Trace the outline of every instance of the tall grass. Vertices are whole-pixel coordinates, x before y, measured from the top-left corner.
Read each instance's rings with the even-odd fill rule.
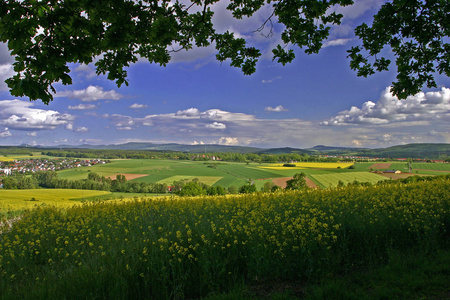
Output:
[[[136,298],[142,299],[197,298],[213,293],[226,292],[246,282],[279,279],[312,279],[333,274],[345,273],[364,266],[376,265],[385,262],[391,250],[417,249],[419,254],[445,247],[448,242],[450,226],[450,179],[440,178],[432,181],[371,187],[312,191],[213,197],[146,199],[124,203],[94,203],[68,209],[58,209],[53,207],[39,208],[28,212],[0,237],[0,299],[42,299],[46,298],[85,299],[113,299]]]

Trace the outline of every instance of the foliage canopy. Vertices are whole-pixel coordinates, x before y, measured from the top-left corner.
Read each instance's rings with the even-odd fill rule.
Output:
[[[72,83],[68,63],[90,64],[95,60],[96,74],[107,74],[108,79],[116,81],[117,85],[128,84],[126,67],[135,62],[141,57],[165,67],[173,52],[214,45],[217,51],[216,59],[220,61],[231,60],[230,65],[239,68],[247,75],[255,72],[257,59],[262,55],[259,49],[247,45],[246,40],[229,31],[219,32],[214,28],[212,6],[220,0],[190,0],[181,2],[165,0],[115,1],[68,0],[64,1],[4,0],[0,2],[0,41],[5,42],[15,57],[14,70],[17,74],[6,81],[13,96],[27,96],[32,100],[40,99],[47,104],[53,100],[54,82],[60,82],[66,86]],[[434,76],[438,73],[450,76],[450,46],[448,42],[450,4],[448,0],[393,0],[385,3],[374,17],[372,25],[362,24],[356,28],[355,33],[363,43],[349,50],[350,66],[360,76],[366,77],[389,68],[392,62],[384,56],[379,57],[383,50],[390,49],[396,60],[397,79],[392,88],[393,93],[401,98],[417,93],[423,86],[436,87]],[[329,35],[330,25],[339,25],[343,16],[333,11],[335,7],[353,5],[353,0],[255,0],[251,1],[231,0],[227,8],[237,20],[249,17],[266,5],[271,8],[271,14],[256,32],[277,22],[284,28],[281,34],[282,43],[273,48],[273,59],[284,65],[296,57],[292,46],[302,48],[308,54],[318,53]]]

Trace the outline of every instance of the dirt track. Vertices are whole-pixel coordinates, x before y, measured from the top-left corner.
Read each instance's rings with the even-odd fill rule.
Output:
[[[276,178],[272,179],[272,182],[276,185],[281,186],[279,187],[285,188],[286,186],[286,182],[294,177],[285,177],[283,178]],[[317,188],[317,186],[312,180],[307,177],[305,177],[306,183],[308,187],[313,188]]]
[[[107,177],[114,180],[115,178],[116,180],[116,175],[124,175],[127,180],[127,181],[138,178],[148,176],[148,174],[118,174],[120,173],[113,175]]]

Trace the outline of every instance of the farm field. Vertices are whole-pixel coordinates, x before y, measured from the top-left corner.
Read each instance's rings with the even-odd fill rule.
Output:
[[[0,216],[3,215],[9,211],[21,211],[27,209],[35,208],[36,206],[49,205],[64,208],[70,207],[77,204],[81,204],[80,201],[86,198],[111,194],[110,192],[102,191],[83,190],[65,189],[52,189],[8,190],[2,189],[0,195]]]
[[[444,251],[449,251],[446,229],[449,225],[450,183],[449,178],[439,177],[429,181],[404,184],[389,181],[385,186],[360,188],[348,187],[332,190],[295,191],[227,196],[148,199],[126,201],[100,202],[59,210],[48,206],[26,212],[9,230],[2,233],[0,247],[0,299],[143,299],[201,299],[235,291],[245,285],[255,284],[262,290],[281,282],[305,284],[326,280],[335,281],[343,274],[354,274],[359,271],[366,273],[387,263],[397,262],[395,269],[385,272],[407,274],[410,266],[421,265],[428,278],[438,275],[433,284],[422,282],[417,289],[399,282],[385,291],[378,290],[372,299],[388,299],[393,295],[400,299],[437,299],[448,292],[449,263]],[[364,296],[375,288],[359,280],[364,286],[358,296],[348,297],[343,296],[338,299],[371,299]],[[425,267],[421,260],[427,255],[436,255],[443,264]],[[328,290],[328,295],[344,295],[343,286]],[[314,299],[334,299],[325,295]],[[287,296],[270,299],[294,299]],[[231,296],[219,299],[237,299]],[[238,299],[256,299],[242,296]],[[408,263],[403,262],[406,254]]]
[[[3,161],[13,161],[14,159],[14,158],[7,156],[9,157],[1,156],[0,157],[0,162]]]
[[[321,163],[309,162],[299,162],[297,163],[293,163],[297,166],[293,167],[284,167],[283,164],[271,164],[267,166],[261,166],[261,168],[263,168],[275,170],[296,169],[302,170],[307,169],[335,169],[340,168],[342,169],[347,168],[354,164],[354,163],[341,162],[335,163],[329,163],[325,162]]]
[[[332,187],[336,187],[341,180],[345,185],[354,181],[367,182],[374,184],[382,180],[386,180],[386,177],[377,174],[365,172],[349,172],[347,173],[320,174],[310,176],[315,180],[320,183],[323,188]]]
[[[219,185],[225,187],[234,186],[239,187],[251,181],[255,183],[259,191],[265,182],[280,178],[292,177],[296,173],[303,172],[320,187],[325,188],[336,185],[339,180],[345,183],[355,181],[375,183],[386,178],[385,177],[368,173],[369,169],[375,164],[371,162],[365,163],[296,163],[297,167],[282,167],[282,164],[237,163],[229,162],[207,162],[168,160],[131,159],[125,160],[114,160],[107,164],[59,171],[58,177],[72,180],[87,178],[89,172],[94,172],[102,176],[113,178],[118,174],[125,174],[129,180],[151,183],[163,183],[170,184],[176,180],[197,178],[202,182],[209,185]],[[413,164],[413,168],[422,168],[418,171],[414,171],[413,175],[417,174],[428,175],[438,175],[444,172],[450,172],[450,164],[424,163]],[[391,169],[397,169],[407,173],[407,163],[397,163],[389,163]],[[353,165],[353,169],[347,168]],[[402,178],[409,175],[401,175]]]

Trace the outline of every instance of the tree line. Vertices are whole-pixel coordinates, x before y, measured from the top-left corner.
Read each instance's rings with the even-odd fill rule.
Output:
[[[68,149],[66,150],[50,150],[42,151],[43,155],[58,157],[87,158],[95,157],[101,159],[170,159],[181,160],[204,161],[217,161],[240,162],[269,163],[290,162],[294,161],[299,162],[334,162],[339,161],[339,158],[324,157],[316,156],[311,156],[305,153],[290,153],[278,154],[256,153],[215,152],[201,153],[192,153],[168,151],[129,150],[81,149]]]
[[[239,187],[233,186],[226,188],[219,186],[210,186],[204,183],[200,182],[198,178],[190,179],[184,179],[175,181],[169,186],[162,183],[152,183],[133,181],[128,181],[124,175],[118,174],[115,179],[99,175],[93,172],[89,172],[87,179],[73,180],[59,178],[56,171],[43,171],[32,174],[31,176],[17,173],[10,176],[2,177],[3,189],[35,189],[40,188],[75,189],[98,190],[116,192],[141,193],[156,193],[161,194],[169,192],[182,196],[212,195],[241,194],[258,192],[256,186],[251,182]],[[304,173],[294,175],[293,179],[288,180],[286,189],[303,189],[307,187]],[[266,192],[273,192],[282,188],[270,182],[266,182],[261,191]]]

